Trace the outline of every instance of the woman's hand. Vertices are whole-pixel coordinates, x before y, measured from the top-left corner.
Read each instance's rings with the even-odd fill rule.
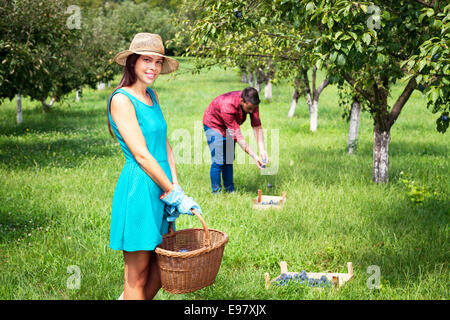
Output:
[[[192,198],[185,195],[183,189],[178,185],[174,185],[172,190],[169,192],[165,192],[160,198],[166,205],[165,211],[168,214],[167,221],[174,221],[180,214],[184,214],[193,215],[190,209],[194,209],[202,215],[202,211],[199,205]]]

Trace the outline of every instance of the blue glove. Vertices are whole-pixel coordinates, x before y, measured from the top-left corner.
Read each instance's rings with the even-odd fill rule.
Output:
[[[181,202],[184,196],[184,192],[182,188],[178,185],[174,185],[174,187],[170,192],[166,193],[163,194],[160,198],[163,202],[170,206],[175,207],[177,207]]]
[[[191,211],[191,209],[195,209],[198,213],[202,214],[202,212],[200,206],[194,201],[192,197],[190,197],[184,196],[181,202],[177,207],[177,211],[182,214],[186,214],[193,215]]]
[[[178,208],[174,207],[171,206],[166,204],[164,209],[165,211],[166,220],[169,222],[172,222],[176,220],[180,214],[181,213],[186,214],[193,215],[190,209],[195,209],[198,213],[202,214],[201,208],[194,201],[191,197],[186,197],[185,195],[185,200],[180,204]],[[181,212],[179,210],[180,208]]]
[[[175,185],[173,189],[167,194],[163,194],[160,199],[165,203],[166,220],[170,222],[174,221],[178,218],[179,214],[186,214],[193,215],[190,209],[196,209],[201,215],[202,213],[200,206],[190,197],[187,197],[182,189],[179,185]]]
[[[172,222],[176,220],[178,218],[179,214],[175,207],[170,206],[166,204],[164,209],[165,211],[165,215],[166,219],[168,222]]]

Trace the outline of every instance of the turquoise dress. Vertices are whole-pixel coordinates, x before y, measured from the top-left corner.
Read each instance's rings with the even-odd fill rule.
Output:
[[[154,250],[156,246],[162,242],[162,235],[168,232],[168,223],[165,218],[164,209],[164,204],[160,199],[163,191],[143,170],[137,162],[121,136],[110,114],[110,103],[113,96],[118,93],[126,95],[131,101],[134,106],[138,122],[146,141],[147,147],[150,153],[157,161],[168,177],[172,181],[171,171],[167,158],[167,125],[155,95],[152,89],[146,88],[153,102],[152,106],[144,103],[123,89],[117,89],[111,96],[108,103],[108,116],[112,129],[120,144],[126,161],[117,183],[114,194],[111,213],[110,244],[110,249],[127,251]]]

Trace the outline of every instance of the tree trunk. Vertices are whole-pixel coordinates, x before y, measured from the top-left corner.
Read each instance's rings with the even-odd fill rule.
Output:
[[[241,82],[243,83],[247,83],[248,81],[247,75],[247,71],[245,67],[241,67],[240,69],[241,73]]]
[[[260,66],[256,68],[255,74],[255,78],[256,82],[255,88],[259,93],[261,90],[261,85],[268,82],[268,78],[264,70],[264,66]]]
[[[22,98],[20,93],[16,95],[17,103],[17,124],[19,124],[19,125],[23,122],[22,105]]]
[[[249,71],[248,74],[248,82],[250,87],[254,87],[254,76],[253,71]]]
[[[308,70],[304,69],[301,72],[305,86],[305,90],[307,95],[307,102],[309,107],[310,115],[310,129],[313,133],[317,131],[318,105],[320,95],[324,88],[328,86],[329,82],[328,78],[325,79],[317,89],[316,84],[317,66],[313,66],[312,75],[312,88],[310,87],[310,83],[308,77]]]
[[[361,106],[358,100],[354,99],[352,104],[350,122],[349,128],[348,145],[347,143],[348,154],[352,154],[357,149],[358,133],[360,121]]]
[[[247,73],[246,71],[245,71],[241,73],[241,81],[242,83],[246,83],[248,82]]]
[[[265,100],[268,102],[271,102],[272,98],[272,85],[270,77],[265,84],[264,92],[265,96]]]
[[[272,98],[272,88],[271,77],[272,79],[274,73],[271,69],[272,63],[270,58],[266,65],[261,65],[257,67],[256,72],[256,79],[259,85],[258,84],[259,90],[257,89],[259,92],[261,88],[261,84],[264,83],[265,87],[264,90],[265,96],[265,100],[269,102],[271,102]]]
[[[288,117],[291,118],[294,116],[295,111],[299,97],[300,96],[298,91],[296,87],[295,86],[293,90],[291,106],[288,113]]]
[[[403,108],[417,85],[415,76],[411,78],[392,108],[391,112],[388,112],[388,98],[389,92],[388,90],[389,84],[386,77],[381,78],[382,87],[378,85],[377,81],[375,81],[372,90],[367,90],[357,85],[357,81],[352,78],[350,74],[343,74],[346,81],[355,88],[355,90],[371,103],[372,107],[371,111],[374,121],[373,167],[373,182],[378,183],[387,183],[389,179],[389,156],[390,130],[397,120]]]
[[[99,82],[97,86],[97,89],[100,90],[104,90],[105,88],[105,83],[103,82]]]
[[[382,89],[375,93],[375,98],[382,98],[375,101],[381,101],[378,114],[375,114],[373,158],[373,182],[378,183],[387,183],[389,179],[389,154],[388,152],[390,140],[390,131],[417,84],[415,78],[416,77],[411,78],[401,94],[395,103],[390,113],[385,112],[388,110],[387,106],[388,90]],[[384,86],[387,87],[386,83]]]
[[[43,108],[44,112],[48,112],[53,105],[56,99],[56,96],[52,96],[52,97],[49,103],[47,104],[45,100],[42,101]]]
[[[79,102],[80,100],[81,95],[82,93],[81,89],[77,89],[76,92],[76,102]]]
[[[255,77],[255,83],[254,87],[258,92],[258,94],[261,90],[261,84],[258,80],[258,77]]]
[[[373,182],[378,183],[384,183],[388,182],[389,176],[388,169],[389,171],[389,153],[388,153],[390,138],[390,131],[380,129],[380,126],[375,125],[374,134],[373,160]]]
[[[310,129],[312,132],[316,132],[317,130],[318,109],[318,97],[314,97],[312,103],[313,104],[309,104],[310,116]]]

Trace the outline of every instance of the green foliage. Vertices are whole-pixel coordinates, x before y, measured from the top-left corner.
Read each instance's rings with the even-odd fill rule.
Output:
[[[257,2],[232,0],[224,2],[205,0],[194,4],[188,1],[200,13],[197,20],[186,30],[190,31],[192,43],[187,54],[225,64],[242,65],[242,61],[253,60],[257,57],[270,58],[277,67],[277,76],[295,79],[299,69],[309,68],[314,63],[319,69],[324,68],[341,84],[344,78],[367,103],[376,123],[385,130],[389,131],[417,83],[425,83],[427,87],[426,95],[429,107],[435,113],[449,111],[449,34],[449,5],[444,1],[436,1],[435,8],[431,8],[418,1],[338,1],[282,0]],[[405,86],[405,94],[399,97],[391,107],[388,102],[391,86],[404,77],[412,81]],[[206,60],[200,66],[210,64]],[[438,130],[444,130],[445,126],[439,126]]]
[[[316,10],[307,12],[304,22],[322,24],[322,35],[317,40],[314,50],[319,64],[323,59],[332,63],[328,66],[331,70],[354,80],[353,86],[361,92],[365,92],[365,97],[370,103],[376,118],[386,111],[386,101],[390,85],[394,84],[401,78],[411,79],[417,83],[426,96],[428,106],[435,113],[449,112],[449,103],[450,71],[448,67],[450,62],[449,37],[449,14],[450,4],[443,8],[444,1],[436,1],[436,9],[431,9],[416,1],[362,1],[355,3],[344,1],[324,1],[316,5]],[[377,17],[378,26],[370,25],[370,18]],[[401,110],[406,101],[399,98],[398,105]],[[399,114],[392,112],[390,117],[394,119]],[[438,125],[438,130],[443,131],[443,127]],[[405,92],[411,92],[408,86]],[[328,14],[335,11],[336,15]]]
[[[407,190],[406,194],[407,194],[409,198],[412,202],[417,204],[422,203],[426,200],[434,197],[440,194],[437,192],[431,192],[428,187],[419,184],[408,174],[401,171],[399,181],[404,184]]]
[[[102,7],[105,3],[107,1],[103,0],[75,0],[74,3],[84,8],[97,8]],[[117,2],[119,1],[115,1],[113,0],[113,2]]]
[[[366,105],[373,119],[374,131],[378,134],[389,134],[416,87],[428,88],[425,93],[428,107],[435,113],[440,113],[436,128],[444,133],[448,126],[444,116],[448,114],[450,106],[449,34],[449,1],[433,1],[434,7],[423,1],[402,0],[398,1],[379,0],[375,1],[311,0],[240,1],[234,0],[223,2],[204,0],[198,5],[202,13],[190,29],[192,43],[189,53],[202,58],[209,58],[221,63],[230,62],[236,64],[237,57],[255,56],[269,58],[277,65],[277,75],[295,79],[302,70],[307,70],[313,65],[320,69],[325,69],[332,82],[342,84],[345,80],[360,97],[361,104]],[[409,79],[400,95],[390,100],[393,86],[401,79]],[[388,182],[388,171],[373,169],[373,182]],[[381,165],[380,153],[374,151],[374,166]]]
[[[417,75],[418,88],[427,98],[427,106],[434,113],[440,113],[436,121],[438,131],[444,133],[448,127],[448,121],[445,120],[450,110],[450,52],[449,48],[450,42],[450,3],[443,8],[438,6],[434,8],[426,7],[421,9],[416,16],[418,23],[424,26],[424,30],[428,35],[428,39],[419,45],[418,52],[411,56],[408,60],[404,61],[402,65],[413,73]]]
[[[360,102],[361,108],[362,111],[366,111],[370,110],[368,102],[364,99],[347,83],[343,82],[344,83],[337,83],[338,90],[339,104],[343,111],[341,116],[346,122],[350,121],[351,112],[352,104],[355,99]]]
[[[184,45],[180,44],[176,45],[169,41],[175,38],[176,31],[179,31],[178,26],[171,21],[174,19],[175,13],[171,9],[160,6],[154,6],[157,4],[147,2],[135,3],[132,1],[124,1],[119,6],[115,6],[105,10],[104,16],[98,18],[104,21],[104,28],[108,33],[117,37],[114,46],[116,51],[128,49],[129,45],[135,34],[142,32],[146,32],[159,34],[162,38],[166,49],[166,54],[172,54],[183,50]]]
[[[0,7],[2,19],[0,34],[0,53],[1,67],[0,97],[12,99],[18,92],[29,96],[34,99],[43,100],[54,90],[64,90],[65,84],[70,81],[65,77],[69,74],[70,69],[65,72],[60,71],[55,74],[55,69],[61,60],[63,66],[69,59],[67,54],[75,43],[77,30],[73,32],[64,26],[67,18],[64,13],[66,8],[65,3],[58,1],[39,2],[35,1],[2,1]],[[59,85],[51,79],[59,76]]]
[[[19,1],[0,0],[0,13],[2,17],[0,24],[0,99],[6,98],[11,99],[19,93],[34,100],[44,101],[51,95],[58,100],[75,89],[85,86],[95,87],[99,81],[107,82],[122,69],[113,62],[114,55],[120,50],[127,49],[134,35],[139,32],[159,33],[165,41],[175,37],[176,27],[170,22],[179,1],[162,2],[157,1],[137,3],[129,1],[119,2],[91,1],[75,1],[75,5],[81,5],[73,10],[68,10],[73,3],[67,0],[33,1],[29,0]],[[177,50],[182,51],[181,47],[169,46],[166,51],[170,54]]]
[[[87,85],[94,86],[97,81],[111,79],[114,73],[110,67],[112,63],[105,63],[109,59],[106,46],[112,42],[101,30],[92,28],[87,12],[75,11],[68,10],[71,2],[54,0],[42,2],[28,0],[20,1],[9,1],[1,0],[2,22],[0,26],[0,98],[12,98],[19,93],[34,100],[45,101],[49,95],[58,99],[75,89]]]
[[[161,7],[168,9],[172,11],[176,11],[182,0],[74,0],[74,4],[80,5],[84,8],[97,8],[109,6],[116,7],[120,5],[125,2],[132,2],[138,4],[144,3],[149,4],[150,8]]]

